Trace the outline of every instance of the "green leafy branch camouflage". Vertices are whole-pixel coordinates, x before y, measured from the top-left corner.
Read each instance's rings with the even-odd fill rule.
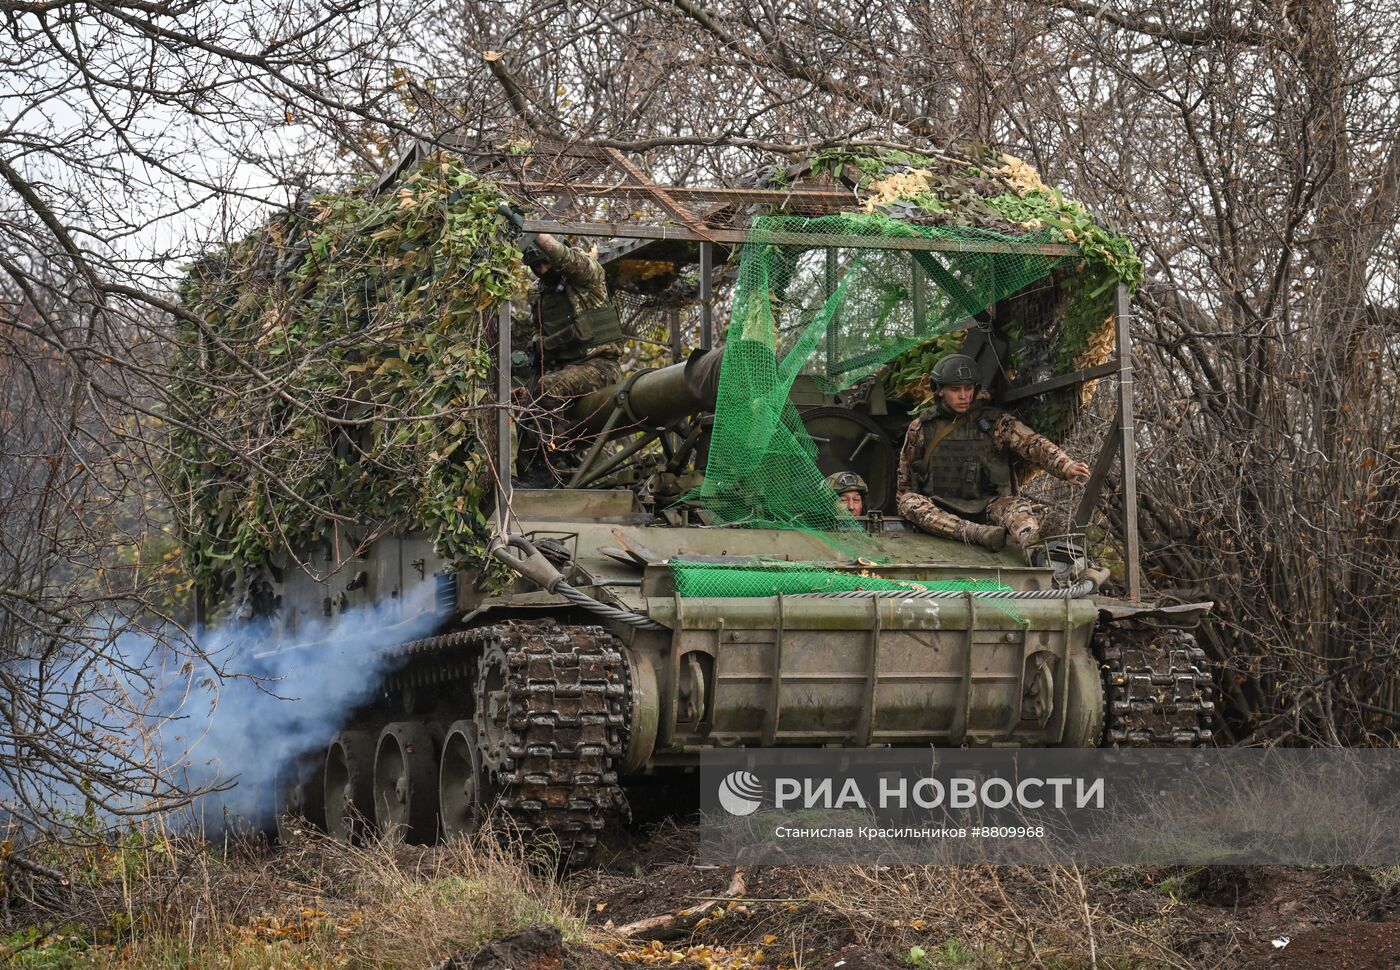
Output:
[[[431,530],[440,554],[455,560],[477,557],[483,551],[490,480],[485,462],[488,357],[485,327],[497,305],[518,293],[521,257],[496,209],[505,196],[452,159],[431,156],[391,194],[348,193],[322,196],[190,267],[182,288],[183,304],[200,316],[218,343],[187,322],[180,323],[173,351],[177,375],[169,393],[168,456],[161,471],[175,502],[192,571],[201,582],[216,582],[236,563],[268,563],[284,548],[303,553],[329,537],[332,517],[345,521],[360,538],[411,527]]]

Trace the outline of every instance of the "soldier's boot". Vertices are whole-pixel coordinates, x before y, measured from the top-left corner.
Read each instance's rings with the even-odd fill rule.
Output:
[[[982,525],[968,523],[964,529],[962,537],[965,541],[976,544],[995,552],[1002,550],[1005,546],[1007,538],[1007,531],[1002,526]]]
[[[1028,524],[1020,527],[1015,533],[1012,540],[1021,551],[1026,564],[1032,566],[1049,564],[1041,550],[1038,556],[1036,547],[1040,539],[1040,534],[1038,526]]]

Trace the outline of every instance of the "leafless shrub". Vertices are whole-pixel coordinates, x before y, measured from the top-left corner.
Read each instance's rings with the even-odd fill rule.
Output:
[[[1225,738],[1341,743],[1393,740],[1400,696],[1393,670],[1400,634],[1393,578],[1400,566],[1400,444],[1388,391],[1400,376],[1395,264],[1400,155],[1397,43],[1387,8],[1312,0],[1284,5],[1142,0],[1107,7],[1078,0],[874,4],[845,0],[750,3],[653,0],[428,4],[198,3],[0,4],[7,46],[0,153],[0,332],[5,380],[0,635],[6,693],[0,766],[30,822],[51,820],[56,806],[34,800],[41,778],[167,802],[179,796],[136,760],[113,772],[97,747],[116,722],[72,719],[95,684],[139,679],[145,659],[123,660],[111,631],[171,612],[148,470],[160,456],[150,427],[161,412],[163,315],[180,313],[170,286],[179,263],[211,237],[239,236],[269,203],[293,203],[313,184],[382,169],[414,137],[460,136],[500,147],[515,137],[574,139],[643,154],[656,177],[680,181],[729,180],[776,155],[849,142],[928,148],[962,139],[1020,154],[1140,240],[1149,267],[1136,321],[1143,533],[1150,576],[1162,594],[1219,603],[1206,642],[1224,668]]]

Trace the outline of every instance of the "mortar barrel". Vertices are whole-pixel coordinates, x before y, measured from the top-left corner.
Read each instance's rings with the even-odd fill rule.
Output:
[[[614,424],[618,431],[633,430],[638,426],[633,417],[644,427],[660,428],[679,418],[713,410],[718,388],[722,350],[694,350],[686,361],[662,368],[637,372],[626,377],[622,381],[579,398],[569,409],[568,416],[573,423],[573,433],[582,435],[602,433],[615,405],[624,396],[630,413]]]

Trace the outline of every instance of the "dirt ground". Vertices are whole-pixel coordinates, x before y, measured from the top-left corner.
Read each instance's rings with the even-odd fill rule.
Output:
[[[1276,949],[1274,953],[1255,962],[1254,966],[1274,970],[1308,970],[1325,967],[1335,970],[1392,970],[1400,966],[1400,922],[1378,923],[1344,922],[1308,931],[1290,940],[1286,947]]]
[[[199,840],[71,850],[66,884],[11,868],[4,883],[8,936],[0,941],[0,966],[84,970],[186,970],[190,967],[439,970],[887,970],[962,968],[1145,970],[1168,968],[1400,970],[1400,867],[1127,866],[1102,868],[879,865],[734,869],[702,864],[696,856],[697,832],[684,818],[665,816],[607,836],[592,867],[560,875],[549,861],[502,848],[495,832],[428,848],[381,842],[352,848],[309,833],[279,846],[252,844],[221,855]]]
[[[620,960],[593,947],[564,941],[561,932],[553,926],[537,925],[454,956],[436,966],[433,970],[612,970],[623,965]]]
[[[732,874],[728,868],[698,865],[692,855],[693,833],[684,823],[664,822],[647,833],[619,837],[607,845],[598,867],[573,875],[568,885],[590,926],[605,935],[637,921],[703,904],[714,907],[700,924],[662,933],[667,953],[687,954],[699,947],[763,947],[760,967],[817,967],[823,970],[891,970],[896,967],[1008,966],[1103,967],[1400,968],[1400,869],[1296,868],[1245,866],[1054,869],[871,867],[867,870],[769,867],[750,871],[740,899],[724,899]]]

